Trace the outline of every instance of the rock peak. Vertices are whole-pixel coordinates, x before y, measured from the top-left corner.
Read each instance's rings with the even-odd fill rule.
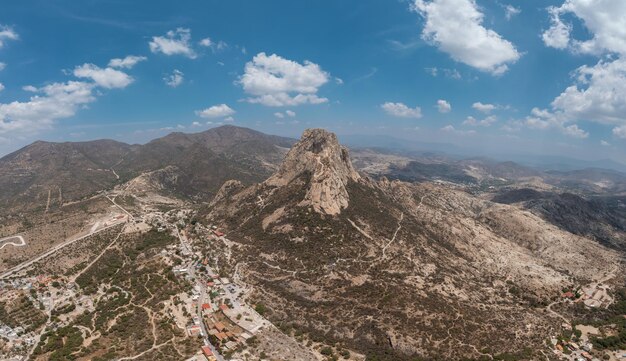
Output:
[[[358,181],[360,177],[353,167],[347,149],[340,145],[335,134],[323,129],[307,129],[303,133],[301,138],[289,151],[277,173],[267,180],[266,184],[273,186],[283,186],[288,184],[304,175],[310,175],[309,187],[302,205],[311,205],[316,212],[333,215],[339,213],[348,206],[349,196],[346,187],[349,181]]]

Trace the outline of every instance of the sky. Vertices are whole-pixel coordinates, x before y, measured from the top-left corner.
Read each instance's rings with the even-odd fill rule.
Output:
[[[76,141],[110,138],[130,143],[143,143],[173,131],[196,132],[227,123],[274,134],[297,136],[306,128],[321,127],[346,135],[383,136],[424,143],[440,143],[465,152],[485,155],[530,154],[565,156],[588,160],[610,159],[626,163],[626,0],[319,0],[224,1],[25,0],[4,3],[0,12],[0,156],[37,140]]]

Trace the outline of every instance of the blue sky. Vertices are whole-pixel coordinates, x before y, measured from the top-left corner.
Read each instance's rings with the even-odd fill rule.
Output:
[[[415,141],[447,143],[477,154],[551,154],[591,159],[610,158],[623,162],[626,157],[626,33],[626,3],[621,0],[529,0],[305,1],[57,1],[23,1],[3,4],[0,21],[0,154],[5,154],[37,139],[56,141],[110,138],[132,143],[142,143],[172,131],[197,132],[223,123],[246,126],[270,133],[295,136],[307,127],[324,127],[342,134],[387,135]]]

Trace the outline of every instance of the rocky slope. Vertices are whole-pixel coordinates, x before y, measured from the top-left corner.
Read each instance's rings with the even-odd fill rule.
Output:
[[[264,183],[270,186],[279,187],[286,186],[304,175],[308,176],[310,185],[304,199],[299,205],[304,206],[310,206],[317,212],[327,214],[338,214],[348,206],[349,196],[346,187],[349,181],[358,182],[360,178],[359,174],[354,170],[349,158],[347,149],[339,145],[335,135],[322,129],[309,129],[304,132],[300,141],[290,150],[278,171]]]
[[[602,197],[592,197],[588,199],[576,194],[541,191],[523,188],[504,192],[493,198],[494,202],[506,204],[516,204],[522,208],[527,209],[552,224],[571,233],[594,239],[607,246],[626,251],[626,197],[622,196]]]
[[[374,181],[355,172],[346,151],[331,133],[320,130],[308,130],[294,146],[277,172],[266,181],[249,187],[235,181],[226,183],[204,213],[209,222],[224,225],[237,251],[224,260],[224,267],[237,265],[238,274],[256,286],[258,298],[269,306],[271,319],[280,326],[309,334],[314,339],[340,344],[379,360],[439,359],[443,360],[478,359],[486,353],[514,359],[538,359],[532,348],[540,349],[548,333],[560,325],[561,320],[545,312],[546,305],[560,296],[561,287],[581,284],[615,271],[618,255],[593,241],[561,230],[529,212],[473,197],[463,192],[428,183],[414,184],[383,179]]]

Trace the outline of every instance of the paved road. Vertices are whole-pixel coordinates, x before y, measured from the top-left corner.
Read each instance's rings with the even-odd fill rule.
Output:
[[[15,236],[12,236],[1,239],[0,240],[0,250],[4,248],[5,246],[10,245],[17,247],[25,246],[27,244],[26,243],[23,237],[19,235]],[[19,243],[14,242],[9,240],[15,239],[19,240]]]
[[[8,270],[0,275],[0,279],[4,279],[12,274],[17,272],[53,254],[63,248],[76,242],[84,239],[90,236],[116,226],[122,223],[126,222],[126,220],[120,220],[120,221],[98,230],[77,238],[68,240],[62,243],[55,246],[49,250],[42,254],[32,259],[18,265]]]

